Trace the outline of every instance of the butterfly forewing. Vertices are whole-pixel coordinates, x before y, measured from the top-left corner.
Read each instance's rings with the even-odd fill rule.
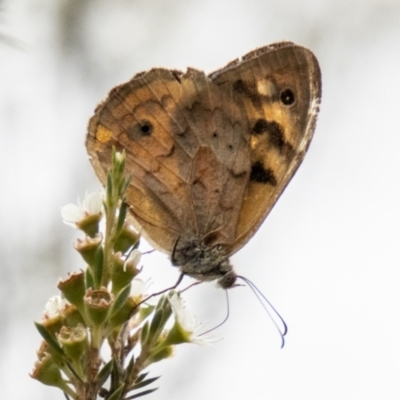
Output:
[[[171,252],[179,237],[183,242],[194,239],[201,240],[213,232],[213,242],[220,244],[233,245],[241,203],[250,171],[249,133],[244,112],[235,100],[222,91],[202,72],[190,69],[184,74],[173,71],[155,69],[134,78],[129,82],[112,90],[108,98],[97,110],[90,123],[87,144],[96,172],[105,184],[105,171],[109,166],[106,154],[110,154],[112,146],[125,149],[127,154],[127,169],[132,176],[132,182],[127,192],[127,199],[136,222],[143,230],[144,235],[158,248]]]
[[[169,235],[163,234],[166,229],[179,232],[182,228],[176,214],[180,212],[190,221],[190,212],[183,213],[181,205],[190,202],[190,197],[183,184],[185,177],[184,169],[171,166],[171,161],[167,156],[175,145],[169,133],[171,120],[168,116],[168,110],[164,109],[159,100],[167,93],[163,84],[152,89],[142,77],[138,76],[126,84],[117,87],[112,90],[105,102],[100,105],[90,123],[87,144],[95,169],[103,183],[105,183],[105,170],[109,168],[111,147],[115,146],[118,150],[125,149],[127,154],[127,169],[132,176],[132,182],[127,192],[127,198],[132,209],[135,213],[136,221],[145,229],[154,226],[160,233],[160,247],[170,245]],[[154,82],[176,82],[171,73],[166,70],[152,70],[147,73]],[[190,158],[185,157],[187,153],[183,152],[175,159],[181,163],[190,162]],[[176,209],[175,216],[168,212],[169,209]],[[173,197],[166,195],[174,191],[177,196]],[[160,191],[167,194],[163,196],[159,196]],[[164,158],[164,164],[158,160]],[[108,132],[108,138],[103,132]],[[170,165],[165,166],[169,161]]]

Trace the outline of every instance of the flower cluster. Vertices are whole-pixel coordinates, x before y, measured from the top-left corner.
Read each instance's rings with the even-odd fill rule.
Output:
[[[139,236],[126,220],[127,207],[123,197],[130,182],[124,178],[125,154],[113,152],[112,167],[109,172],[105,194],[99,192],[87,194],[82,202],[66,205],[62,210],[62,217],[65,223],[85,233],[85,238],[77,240],[74,246],[87,265],[86,269],[71,273],[57,285],[62,294],[48,300],[43,318],[35,325],[44,339],[37,353],[38,358],[31,376],[44,384],[57,387],[63,391],[66,397],[76,400],[94,400],[99,396],[112,400],[128,400],[150,393],[156,389],[147,389],[140,392],[135,392],[154,382],[157,378],[146,379],[147,373],[142,371],[153,363],[170,357],[173,353],[173,346],[183,343],[196,343],[202,345],[210,343],[210,339],[196,334],[200,326],[187,311],[179,293],[172,291],[160,298],[155,306],[146,304],[146,286],[138,276],[140,272],[139,264],[141,255],[138,249]],[[109,347],[110,360],[106,361],[101,353],[105,346]],[[169,322],[173,316],[174,322],[171,329]],[[104,233],[100,228],[104,220]]]

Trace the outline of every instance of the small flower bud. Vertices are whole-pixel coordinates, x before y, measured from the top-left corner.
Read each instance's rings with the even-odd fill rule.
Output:
[[[126,252],[133,246],[139,245],[138,244],[140,236],[134,229],[131,225],[125,222],[118,237],[115,242],[114,247],[114,251],[116,252],[121,251],[119,252],[124,253]]]
[[[99,224],[102,217],[101,213],[97,213],[99,214],[94,214],[87,217],[76,223],[78,229],[82,230],[85,233],[90,237],[93,237],[97,235],[99,231]]]
[[[50,346],[49,345],[45,340],[43,340],[40,345],[39,349],[36,352],[38,359],[40,359],[45,356],[46,353],[49,353]]]
[[[82,358],[86,352],[88,344],[87,339],[87,331],[85,327],[81,324],[73,328],[64,326],[62,328],[57,336],[58,341],[60,344],[66,355],[70,357],[74,361],[75,365],[79,365]]]
[[[42,319],[40,323],[53,334],[57,333],[60,330],[64,323],[64,319],[62,315],[61,314],[52,318]]]
[[[70,304],[65,307],[63,311],[63,315],[66,321],[66,325],[71,326],[76,326],[80,324],[86,325],[84,318],[84,317],[74,304]],[[82,312],[86,311],[83,307]]]
[[[137,313],[140,309],[137,305],[138,303],[137,304],[131,295],[126,301],[124,305],[119,309],[117,313],[110,318],[107,328],[111,330],[121,326],[128,321],[131,317]]]
[[[129,330],[140,325],[145,318],[142,318],[142,313],[138,313],[144,308],[150,308],[145,306],[141,308],[139,305],[143,298],[145,292],[146,286],[140,279],[134,279],[130,285],[128,285],[116,295],[109,320],[107,326],[107,330],[110,332],[116,328],[120,327],[125,323],[129,321]],[[137,314],[136,318],[131,318]]]
[[[92,266],[94,263],[96,252],[98,248],[102,242],[102,237],[101,233],[98,233],[93,237],[86,236],[84,240],[78,239],[75,244],[74,247],[81,255],[85,262]]]
[[[46,354],[38,361],[36,361],[34,368],[30,376],[35,379],[46,385],[51,386],[57,387],[73,398],[75,398],[75,394],[72,389],[68,386],[62,376],[58,366],[54,363],[50,354]]]
[[[112,292],[115,294],[119,292],[122,288],[126,287],[139,272],[138,265],[140,260],[141,254],[139,250],[133,250],[125,262],[121,257],[121,253],[114,254],[113,264],[111,270]]]
[[[54,334],[60,330],[65,321],[64,319],[63,310],[66,306],[68,304],[66,300],[61,298],[60,296],[55,296],[50,298],[46,304],[44,314],[43,312],[43,317],[40,323],[49,331]]]
[[[120,182],[122,179],[126,161],[126,154],[124,149],[122,152],[117,151],[113,152],[112,156],[113,160],[112,159],[114,178],[115,182]]]
[[[114,301],[114,295],[108,292],[106,288],[102,287],[101,289],[97,290],[93,290],[89,288],[86,293],[84,299],[87,315],[95,326],[101,326],[103,322],[107,319],[112,305]]]
[[[125,160],[126,156],[124,151],[122,152],[116,151],[115,154],[115,162],[118,166],[123,163],[125,162]]]
[[[79,310],[83,310],[83,299],[86,291],[85,282],[85,274],[82,270],[78,272],[74,272],[70,274],[67,279],[59,281],[57,287],[63,294],[67,300],[76,306]]]

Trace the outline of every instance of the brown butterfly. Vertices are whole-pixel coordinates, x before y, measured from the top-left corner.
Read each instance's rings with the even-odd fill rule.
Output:
[[[106,100],[99,105],[90,121],[86,144],[95,171],[102,183],[106,183],[106,171],[110,167],[112,147],[126,151],[128,172],[133,176],[127,192],[127,200],[135,224],[155,247],[169,253],[173,264],[180,267],[181,272],[202,281],[218,279],[221,287],[228,288],[234,285],[236,277],[228,258],[236,252],[252,237],[268,214],[302,161],[312,138],[321,97],[321,79],[319,65],[314,55],[308,50],[289,42],[282,42],[263,47],[247,54],[208,76],[203,72],[190,68],[185,72],[157,68],[137,74],[128,82],[112,89]]]

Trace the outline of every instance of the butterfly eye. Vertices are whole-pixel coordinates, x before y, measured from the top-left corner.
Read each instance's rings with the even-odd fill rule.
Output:
[[[280,97],[281,102],[285,105],[288,106],[292,105],[295,101],[295,96],[292,90],[290,89],[286,89],[282,91]]]

